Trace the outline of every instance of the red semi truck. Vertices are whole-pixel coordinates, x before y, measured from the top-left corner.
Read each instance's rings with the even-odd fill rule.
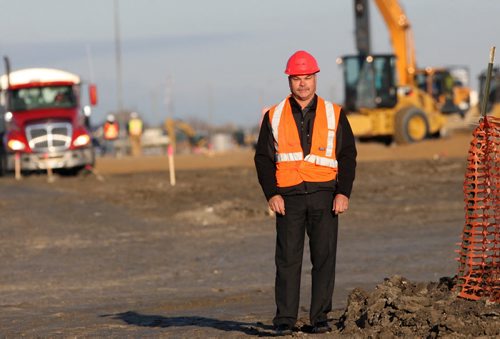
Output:
[[[85,123],[81,108],[82,102],[82,91],[80,78],[76,75],[62,70],[42,68],[30,68],[10,72],[0,77],[0,114],[2,118],[0,122],[0,176],[15,169],[15,162],[16,156],[20,161],[21,171],[35,171],[50,168],[72,174],[76,174],[88,165],[93,165],[95,157],[90,134]],[[89,91],[88,100],[90,105],[95,105],[97,101],[97,93],[94,85],[89,85]]]

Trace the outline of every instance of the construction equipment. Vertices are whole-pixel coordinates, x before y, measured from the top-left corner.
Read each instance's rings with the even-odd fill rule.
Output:
[[[471,90],[469,86],[469,69],[465,66],[453,66],[451,67],[427,67],[424,69],[417,69],[415,74],[418,87],[425,91],[434,98],[440,111],[445,114],[459,113],[463,117],[465,113],[470,107],[470,98]]]
[[[427,86],[432,70],[428,69],[425,80],[425,87],[417,82],[417,69],[415,57],[415,51],[410,23],[402,8],[397,0],[373,0],[382,15],[390,33],[393,50],[393,54],[371,54],[370,50],[369,31],[368,0],[355,0],[356,37],[359,54],[346,56],[338,59],[338,63],[343,65],[345,96],[345,107],[350,113],[348,117],[355,136],[360,137],[389,137],[397,143],[402,144],[420,141],[431,135],[439,135],[446,123],[446,116],[441,112],[439,102],[436,97],[429,93]]]
[[[207,142],[205,138],[196,133],[193,127],[188,123],[181,120],[175,120],[171,118],[166,118],[164,125],[169,137],[170,143],[173,147],[175,151],[177,143],[177,132],[183,133],[187,138],[191,147],[205,147]]]

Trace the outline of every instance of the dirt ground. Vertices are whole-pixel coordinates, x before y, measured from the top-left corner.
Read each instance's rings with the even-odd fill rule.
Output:
[[[176,158],[177,186],[170,186],[166,157],[116,158],[98,158],[95,173],[71,177],[57,177],[51,183],[44,174],[25,176],[20,182],[9,176],[0,179],[0,337],[154,337],[185,338],[273,336],[271,322],[274,312],[274,219],[268,215],[266,204],[256,178],[251,150],[238,150],[230,153],[211,155],[181,155]],[[469,133],[456,133],[447,139],[426,141],[415,145],[391,147],[373,143],[359,144],[359,166],[350,208],[341,218],[334,299],[335,310],[331,314],[332,333],[313,337],[339,336],[372,337],[405,336],[433,337],[440,336],[500,336],[500,306],[458,299],[450,289],[458,266],[454,259],[464,222],[462,189],[468,145],[472,137]],[[307,337],[311,268],[306,252],[304,258],[300,318],[296,337]]]

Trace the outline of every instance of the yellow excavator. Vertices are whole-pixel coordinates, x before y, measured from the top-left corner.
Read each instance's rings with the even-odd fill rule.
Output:
[[[175,120],[171,118],[166,118],[164,125],[169,137],[170,143],[173,146],[175,151],[177,144],[177,132],[181,132],[187,139],[191,147],[205,147],[207,143],[207,139],[197,134],[194,128],[189,124],[181,120]]]
[[[442,111],[436,96],[431,94],[426,86],[430,83],[431,69],[427,69],[426,73],[421,73],[416,66],[414,42],[410,23],[401,6],[397,0],[373,0],[384,20],[389,31],[393,50],[393,54],[372,54],[370,50],[368,11],[368,0],[355,0],[356,40],[359,54],[355,55],[350,55],[339,58],[337,62],[343,66],[345,98],[345,107],[349,113],[348,118],[354,133],[358,138],[387,137],[399,144],[405,144],[420,141],[431,135],[438,135],[445,126],[447,120]],[[425,74],[425,87],[417,81],[417,74]]]

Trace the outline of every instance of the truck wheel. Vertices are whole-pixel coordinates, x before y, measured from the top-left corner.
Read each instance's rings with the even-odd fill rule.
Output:
[[[5,155],[2,153],[0,153],[0,177],[5,176],[7,172],[7,163]]]
[[[7,156],[3,148],[3,146],[0,142],[0,177],[5,176],[7,173]]]
[[[95,149],[93,147],[92,149],[91,156],[91,160],[90,165],[91,167],[95,167],[96,155]]]
[[[427,137],[429,132],[429,126],[427,118],[424,112],[415,107],[407,107],[396,113],[395,120],[395,126],[394,139],[397,144],[406,144],[421,141]]]
[[[61,176],[65,176],[69,177],[71,176],[75,176],[79,175],[81,171],[83,171],[85,167],[83,166],[76,166],[78,167],[64,168],[59,170],[58,172]]]

